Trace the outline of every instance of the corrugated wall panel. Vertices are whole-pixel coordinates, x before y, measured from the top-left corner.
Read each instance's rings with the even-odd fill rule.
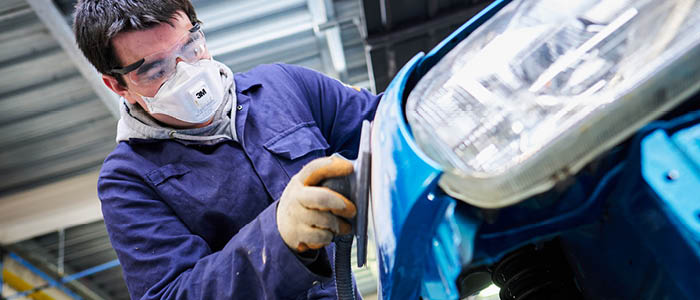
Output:
[[[0,63],[3,65],[12,63],[13,60],[26,56],[36,56],[40,55],[46,51],[57,47],[56,43],[51,36],[40,23],[36,23],[36,19],[33,15],[31,11],[22,12],[22,17],[26,19],[26,24],[20,27],[15,30],[9,31],[4,30],[4,29],[9,27],[1,27],[3,30],[0,34]],[[17,51],[19,48],[23,51]],[[6,26],[10,26],[8,23]]]
[[[66,134],[75,131],[85,123],[85,119],[80,119],[73,117],[78,114],[86,114],[92,116],[96,119],[102,119],[108,116],[105,112],[103,104],[92,101],[85,101],[72,104],[46,114],[40,114],[32,118],[27,118],[14,122],[2,127],[5,131],[0,137],[0,143],[3,147],[14,148],[20,147],[25,144],[36,143],[41,143],[51,136]]]
[[[320,63],[320,53],[313,31],[311,15],[306,6],[306,0],[257,1],[251,0],[228,2],[203,1],[194,3],[198,10],[198,15],[204,22],[204,31],[207,38],[208,47],[215,58],[230,66],[234,72],[246,71],[259,64],[276,62],[291,63],[296,63],[322,70]]]
[[[2,151],[0,158],[3,162],[0,168],[0,190],[11,190],[15,188],[28,188],[40,181],[52,179],[56,180],[98,168],[107,153],[114,148],[114,137],[104,133],[114,131],[114,124],[110,122],[103,122],[96,120],[84,124],[71,133],[59,135],[53,135],[38,143],[25,144],[20,146]]]
[[[76,68],[26,2],[15,0],[4,1],[0,11],[0,23],[3,29],[0,35],[0,196],[98,168],[105,156],[115,145],[114,141],[116,122],[78,72]]]
[[[256,0],[234,1],[194,1],[200,19],[204,20],[206,26],[212,33],[222,29],[236,28],[236,26],[246,24],[252,24],[277,17],[283,17],[291,12],[306,9],[306,0],[286,0],[266,1]]]
[[[6,92],[21,91],[30,88],[41,88],[41,85],[66,75],[70,75],[75,73],[75,67],[69,59],[67,55],[57,48],[54,49],[42,55],[36,56],[25,56],[11,62],[7,62],[0,66],[0,91]],[[18,47],[15,51],[25,51]]]
[[[253,67],[260,64],[278,62],[293,63],[311,58],[314,58],[320,61],[320,57],[316,45],[316,39],[310,30],[271,40],[262,41],[258,44],[249,45],[220,54],[216,55],[215,58],[225,63],[231,67],[234,72],[240,72],[248,70]]]
[[[76,101],[82,101],[93,98],[94,94],[91,88],[84,84],[84,78],[77,73],[73,73],[62,77],[54,81],[43,84],[43,88],[27,89],[13,92],[3,95],[0,99],[0,126],[41,115],[72,105]]]

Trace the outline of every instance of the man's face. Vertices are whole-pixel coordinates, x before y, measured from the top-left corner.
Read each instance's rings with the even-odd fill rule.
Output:
[[[187,36],[193,26],[187,16],[182,12],[178,12],[172,20],[173,26],[166,23],[162,23],[147,30],[118,33],[112,40],[112,46],[118,59],[122,63],[122,67],[130,65],[148,56],[172,49],[174,45],[182,41],[183,37]],[[188,128],[206,126],[210,121],[200,124],[195,124],[184,122],[164,114],[151,114],[141,96],[153,97],[167,78],[146,84],[136,83],[128,76],[123,76],[126,86],[120,85],[113,76],[103,74],[103,80],[107,86],[119,95],[123,97],[132,105],[137,103],[155,119],[165,124],[178,128]],[[212,58],[209,53],[205,51],[204,58]]]

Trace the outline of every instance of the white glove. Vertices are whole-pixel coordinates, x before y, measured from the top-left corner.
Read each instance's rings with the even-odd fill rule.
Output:
[[[327,188],[315,186],[325,179],[335,177],[344,176],[353,172],[353,166],[349,161],[336,157],[326,157],[313,160],[302,168],[299,173],[293,176],[283,192],[277,208],[277,226],[281,236],[287,246],[300,253],[312,249],[319,249],[331,243],[334,235],[339,234],[349,234],[352,226],[338,217],[351,218],[356,215],[356,208],[354,204],[342,195]]]

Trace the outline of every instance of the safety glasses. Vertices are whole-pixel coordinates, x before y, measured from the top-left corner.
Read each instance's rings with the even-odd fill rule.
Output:
[[[193,27],[185,34],[170,48],[147,56],[136,62],[127,66],[115,68],[111,70],[112,73],[127,76],[136,86],[148,86],[163,82],[173,74],[176,70],[177,58],[189,63],[193,63],[203,59],[206,52],[206,45],[204,35],[201,30],[200,23],[195,23]]]

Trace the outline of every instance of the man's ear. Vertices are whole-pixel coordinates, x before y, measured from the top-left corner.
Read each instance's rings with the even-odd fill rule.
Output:
[[[127,88],[119,83],[119,82],[115,77],[108,75],[102,74],[102,78],[105,85],[114,92],[120,96],[125,97],[125,99],[128,92]]]

